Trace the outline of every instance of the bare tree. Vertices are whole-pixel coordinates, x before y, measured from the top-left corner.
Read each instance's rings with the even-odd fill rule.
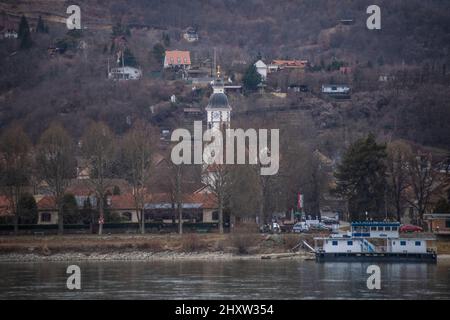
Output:
[[[224,225],[224,219],[223,215],[225,203],[229,196],[228,192],[231,179],[230,178],[230,169],[227,165],[219,164],[215,164],[205,168],[203,176],[204,182],[210,192],[216,197],[218,205],[219,225],[219,231],[222,235],[224,232],[223,223]]]
[[[143,122],[137,122],[133,128],[126,134],[123,140],[122,147],[124,155],[127,177],[133,188],[133,192],[135,207],[140,225],[141,234],[145,234],[145,215],[144,215],[146,196],[151,173],[152,161],[152,157],[154,150],[154,144],[153,142],[155,134],[153,128]]]
[[[83,154],[90,164],[90,178],[89,180],[96,194],[99,212],[99,235],[101,235],[103,231],[104,217],[104,202],[109,186],[108,178],[111,173],[111,169],[114,162],[115,138],[112,132],[106,124],[100,122],[98,123],[93,123],[88,129],[82,139],[82,144]]]
[[[409,171],[411,188],[414,197],[407,202],[416,209],[419,215],[420,224],[423,222],[423,216],[430,204],[430,198],[433,192],[434,187],[437,182],[437,175],[433,168],[431,153],[418,153],[413,155],[410,160],[408,165]]]
[[[31,142],[21,127],[13,126],[5,131],[0,138],[0,181],[3,193],[7,198],[9,200],[14,218],[14,233],[18,235],[18,228],[20,212],[19,202],[25,191],[31,171],[32,163],[30,154],[31,152]]]
[[[230,166],[230,182],[228,185],[228,189],[229,198],[228,205],[232,218],[240,217],[241,218],[256,215],[260,210],[261,197],[257,189],[260,177],[259,166],[245,165],[236,165],[234,166]],[[231,219],[230,230],[233,231],[233,219]]]
[[[406,143],[399,141],[394,141],[387,146],[387,179],[393,204],[395,208],[398,221],[401,222],[402,213],[406,201],[405,196],[405,192],[409,185],[409,168],[408,161],[412,156],[412,150]]]
[[[174,198],[176,206],[178,219],[178,231],[180,235],[183,234],[183,199],[182,201],[183,193],[183,185],[184,165],[173,165],[174,182],[173,184]]]
[[[53,124],[43,133],[39,140],[37,156],[37,165],[38,171],[43,179],[48,185],[53,196],[58,209],[58,233],[63,235],[64,229],[63,202],[64,196],[71,179],[75,176],[76,161],[74,152],[74,148],[72,140],[66,130],[60,124]]]

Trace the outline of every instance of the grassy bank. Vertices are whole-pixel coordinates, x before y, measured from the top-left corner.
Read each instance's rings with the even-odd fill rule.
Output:
[[[169,235],[130,235],[94,236],[79,235],[35,237],[31,236],[15,237],[0,237],[0,254],[26,254],[30,253],[49,256],[54,254],[69,253],[117,253],[135,251],[142,251],[156,253],[166,252],[177,253],[204,253],[219,252],[243,255],[275,253],[287,252],[299,243],[301,239],[311,241],[312,235],[268,235],[239,233],[222,235],[216,234],[188,234],[181,236],[173,234]]]

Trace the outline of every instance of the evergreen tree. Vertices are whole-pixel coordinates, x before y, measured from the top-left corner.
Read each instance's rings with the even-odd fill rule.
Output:
[[[158,43],[154,45],[152,52],[152,54],[157,63],[163,63],[165,54],[165,47],[160,43]]]
[[[39,33],[48,33],[48,29],[45,25],[43,21],[41,16],[39,16],[36,28],[36,32]]]
[[[132,53],[128,48],[126,48],[123,53],[123,57],[122,55],[119,60],[120,65],[122,65],[122,58],[124,59],[123,63],[125,66],[136,67],[138,66],[137,61],[133,54]]]
[[[164,44],[165,47],[169,47],[171,42],[169,34],[165,33],[163,33],[162,40]]]
[[[63,198],[62,203],[63,201],[62,208],[64,219],[65,224],[79,224],[82,220],[78,207],[76,199],[74,195],[72,194],[66,194]]]
[[[350,146],[343,158],[342,162],[339,166],[335,175],[337,182],[336,192],[348,200],[350,214],[352,219],[365,219],[365,211],[370,214],[369,218],[378,218],[385,217],[386,174],[386,169],[385,160],[387,156],[386,150],[386,146],[377,144],[374,137],[371,133],[367,138],[360,139]]]
[[[253,63],[252,65],[250,65],[245,74],[243,78],[243,80],[244,88],[249,91],[256,91],[258,87],[258,85],[262,82],[262,78],[260,74],[257,71],[256,67]]]
[[[32,42],[29,25],[27,20],[25,16],[22,16],[21,20],[19,25],[18,38],[20,41],[20,48],[23,49],[28,49],[32,47]]]
[[[38,212],[37,205],[35,199],[31,194],[27,193],[24,193],[20,199],[18,204],[20,209],[19,210],[20,214],[19,219],[19,223],[22,224],[26,224],[30,225],[35,224],[38,222]]]

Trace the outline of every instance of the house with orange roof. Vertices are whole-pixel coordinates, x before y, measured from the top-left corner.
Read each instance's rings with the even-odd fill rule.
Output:
[[[183,218],[184,222],[194,222],[213,223],[218,221],[217,212],[217,202],[215,198],[212,194],[195,193],[191,194],[186,194],[182,196]],[[149,194],[146,199],[144,209],[145,222],[157,222],[172,223],[177,220],[176,213],[176,204],[171,194],[166,193],[157,193],[153,194]],[[120,215],[126,222],[138,223],[138,214],[135,206],[133,194],[129,193],[127,194],[117,195],[111,196],[108,202],[110,210]]]
[[[43,197],[37,201],[38,215],[38,220],[37,224],[40,225],[54,225],[58,223],[58,210],[54,197],[50,196],[45,196]]]
[[[173,68],[190,69],[191,65],[191,61],[190,52],[188,51],[184,51],[175,50],[171,51],[165,51],[164,69]]]
[[[271,64],[269,64],[268,68],[269,72],[274,72],[279,71],[285,69],[305,69],[308,65],[309,62],[306,60],[273,60]]]

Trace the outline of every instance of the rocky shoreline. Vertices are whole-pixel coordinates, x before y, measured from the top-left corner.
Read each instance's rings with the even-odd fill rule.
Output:
[[[44,255],[32,253],[12,253],[0,255],[0,262],[56,262],[79,261],[153,261],[196,260],[204,261],[235,260],[261,259],[261,255],[250,255],[246,256],[242,255],[235,255],[228,253],[217,252],[205,253],[185,253],[163,252],[158,253],[134,251],[135,252],[115,253],[60,253],[48,255]]]
[[[253,255],[238,255],[230,253],[218,252],[196,253],[160,252],[156,253],[137,251],[132,252],[110,253],[58,253],[49,255],[32,253],[9,253],[0,255],[0,263],[29,263],[52,262],[116,262],[127,261],[131,262],[159,261],[220,261],[243,260],[258,260],[267,259],[268,255],[255,254]],[[310,254],[298,254],[286,256],[274,256],[273,259],[288,259],[313,260]],[[450,254],[438,255],[438,261],[446,262],[450,262]]]
[[[294,259],[311,260],[311,256],[307,254],[287,254],[282,255],[274,254],[272,258],[268,255],[257,254],[247,255],[239,255],[231,253],[217,252],[191,253],[167,252],[157,252],[157,253],[137,251],[131,252],[109,253],[69,253],[71,252],[50,254],[49,255],[33,253],[9,253],[0,255],[0,263],[11,262],[47,262],[90,261],[179,261],[211,261],[250,260],[275,259]]]

